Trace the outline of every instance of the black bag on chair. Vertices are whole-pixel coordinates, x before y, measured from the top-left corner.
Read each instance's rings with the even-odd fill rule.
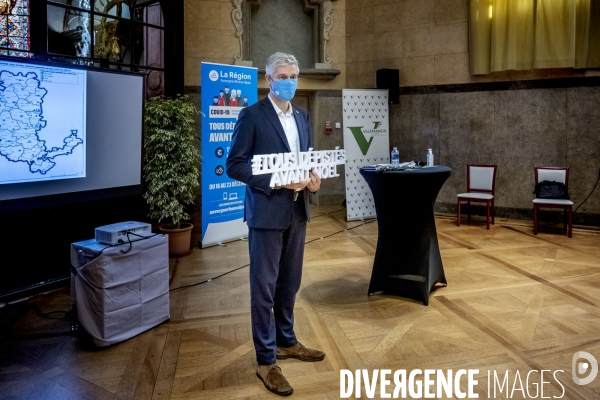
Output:
[[[537,198],[544,199],[570,199],[569,195],[566,189],[566,187],[562,182],[550,181],[543,181],[536,184],[534,192]]]

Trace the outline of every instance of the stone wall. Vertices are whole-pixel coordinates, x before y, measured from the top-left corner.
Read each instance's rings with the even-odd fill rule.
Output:
[[[433,148],[436,164],[451,166],[453,173],[438,195],[439,210],[455,212],[456,194],[466,191],[466,164],[471,163],[497,164],[496,205],[501,215],[517,218],[530,218],[534,184],[534,166],[566,166],[570,167],[569,191],[573,202],[578,206],[591,192],[598,177],[600,164],[600,107],[600,79],[588,80],[582,82],[594,86],[539,88],[515,90],[493,90],[454,93],[408,94],[400,96],[400,104],[390,109],[391,146],[398,146],[403,160],[425,160],[426,148]],[[575,216],[575,222],[595,225],[600,224],[600,190],[596,190]]]
[[[382,68],[400,69],[400,87],[463,83],[541,79],[600,75],[600,71],[576,71],[572,69],[545,69],[526,71],[506,71],[493,73],[488,75],[472,76],[469,72],[468,31],[468,10],[469,0],[346,0],[346,30],[347,34],[346,51],[347,88],[376,88],[375,72]]]
[[[184,18],[185,86],[200,86],[200,63],[204,61],[232,65],[234,54],[239,54],[239,43],[235,35],[235,28],[231,19],[232,4],[230,0],[185,0],[184,7]]]
[[[375,88],[375,72],[382,68],[400,69],[400,87],[435,85],[575,77],[600,76],[600,70],[544,69],[525,71],[504,71],[485,75],[473,76],[469,74],[468,39],[468,0],[334,0],[333,5],[333,26],[330,32],[330,39],[326,46],[326,56],[331,59],[331,66],[342,73],[332,80],[300,79],[299,89],[312,90],[355,88]],[[235,55],[241,53],[231,17],[233,6],[230,0],[185,0],[185,86],[200,86],[200,65],[201,61],[233,64]],[[265,60],[254,60],[254,66],[262,68]],[[260,88],[267,87],[266,82],[261,79]]]
[[[400,96],[400,104],[390,106],[390,147],[398,147],[402,161],[425,161],[428,147],[433,149],[436,164],[451,166],[453,173],[438,195],[437,211],[456,212],[456,194],[466,191],[466,165],[470,163],[497,164],[496,197],[497,215],[513,218],[531,219],[534,179],[534,166],[568,166],[570,170],[569,192],[576,207],[590,194],[598,178],[600,167],[600,105],[600,79],[582,79],[535,81],[528,86],[526,81],[512,88],[498,87],[494,84],[463,92],[446,92],[447,87],[439,87],[436,93],[421,93],[417,90]],[[315,97],[312,116],[315,149],[330,149],[343,145],[343,129],[334,129],[330,135],[325,135],[322,128],[326,121],[333,123],[342,120],[341,91],[318,91]],[[345,197],[344,178],[323,180],[322,188],[313,200],[318,205],[339,205]],[[598,188],[574,216],[574,221],[581,224],[600,225],[600,190]],[[545,85],[562,87],[537,88]],[[433,88],[421,88],[426,92]]]
[[[597,155],[600,151],[600,77],[600,71],[564,69],[501,72],[471,77],[468,66],[468,0],[335,0],[333,4],[334,23],[326,53],[341,74],[332,80],[300,79],[299,89],[313,91],[311,106],[315,149],[328,149],[343,145],[342,129],[334,129],[330,136],[323,133],[324,123],[342,122],[341,88],[375,88],[376,69],[395,68],[400,69],[401,104],[390,106],[390,145],[399,147],[402,160],[425,160],[426,148],[433,148],[437,163],[452,166],[454,173],[442,190],[438,199],[438,210],[452,212],[455,206],[455,194],[466,190],[466,163],[498,163],[496,206],[500,215],[530,219],[534,165],[567,166],[571,167],[570,192],[576,206],[591,192],[598,175]],[[231,17],[232,5],[229,0],[185,0],[185,51],[186,89],[199,103],[200,61],[233,64],[233,55],[240,53]],[[327,179],[313,201],[321,205],[340,204],[345,195],[344,179]],[[581,208],[575,218],[576,223],[600,224],[600,189]],[[260,88],[266,88],[266,82],[261,79]]]
[[[185,51],[185,87],[196,87],[201,86],[200,77],[200,68],[201,62],[210,62],[226,64],[233,64],[235,55],[240,54],[239,42],[235,35],[236,30],[230,15],[234,8],[230,0],[185,0],[185,25],[184,29]],[[340,70],[341,74],[330,80],[302,78],[302,68],[313,67],[301,65],[301,78],[299,82],[299,90],[340,89],[346,87],[346,62],[345,58],[346,48],[345,0],[334,0],[333,5],[333,25],[330,32],[330,39],[326,45],[326,56],[331,60],[331,68]],[[265,60],[254,60],[253,67],[264,68]],[[268,88],[265,79],[259,79],[259,88]]]
[[[313,123],[313,138],[314,148],[320,150],[330,150],[338,146],[342,149],[344,148],[343,137],[343,129],[335,129],[335,123],[338,122],[342,123],[342,92],[338,90],[325,90],[316,92],[313,108],[314,110],[311,116]],[[341,205],[345,198],[345,182],[344,175],[345,171],[344,166],[338,166],[337,170],[341,177],[322,180],[321,190],[313,197],[313,203],[320,205]],[[332,124],[332,133],[327,135],[323,132],[326,121]]]

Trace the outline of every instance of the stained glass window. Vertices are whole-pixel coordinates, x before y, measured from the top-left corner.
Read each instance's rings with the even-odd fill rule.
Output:
[[[30,43],[30,0],[0,0],[0,54],[4,55],[20,57],[29,57]]]

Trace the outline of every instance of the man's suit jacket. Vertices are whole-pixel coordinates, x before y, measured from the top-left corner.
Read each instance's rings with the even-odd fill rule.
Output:
[[[278,189],[269,188],[271,174],[252,175],[251,160],[254,155],[290,152],[290,147],[278,116],[269,98],[264,99],[251,106],[241,110],[233,133],[231,146],[226,165],[226,171],[228,176],[246,184],[244,219],[251,228],[276,229],[286,229],[292,221],[294,202],[294,190],[282,188]],[[299,151],[307,151],[311,144],[311,135],[310,120],[307,112],[293,105],[293,114],[295,118],[298,130],[300,146]],[[308,200],[308,189],[304,188],[304,193],[306,217],[310,219]]]

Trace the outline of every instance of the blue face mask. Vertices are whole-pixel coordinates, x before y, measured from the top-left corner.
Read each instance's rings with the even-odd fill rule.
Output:
[[[296,79],[284,79],[286,80],[272,81],[272,85],[271,89],[274,94],[280,99],[284,101],[290,101],[294,97],[296,89],[298,84]]]

